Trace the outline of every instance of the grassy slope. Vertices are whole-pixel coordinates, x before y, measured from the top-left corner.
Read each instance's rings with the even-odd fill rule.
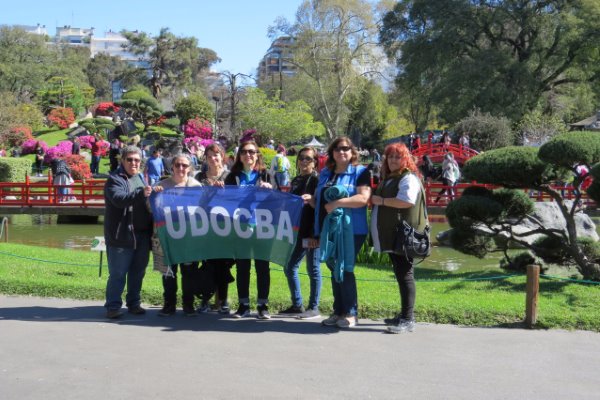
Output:
[[[525,299],[525,276],[477,281],[464,281],[473,275],[447,273],[423,268],[416,268],[417,286],[416,317],[418,321],[482,326],[517,325],[523,320]],[[105,257],[102,277],[98,277],[99,253],[34,247],[23,245],[0,243],[0,293],[84,299],[103,300],[107,273]],[[541,279],[538,318],[538,327],[545,328],[582,329],[600,331],[600,285],[590,285]],[[398,290],[390,268],[386,266],[357,266],[360,317],[379,318],[392,315],[399,307]],[[272,279],[270,301],[273,311],[287,307],[290,303],[286,279],[280,266],[272,265]],[[147,304],[159,305],[162,300],[162,289],[159,274],[149,269],[144,282],[143,301]],[[322,313],[330,312],[332,305],[331,285],[328,278],[324,278],[321,306]],[[304,274],[301,278],[305,301],[308,297],[308,279]],[[481,277],[498,276],[498,270],[477,274]],[[230,299],[236,303],[235,283],[230,288]],[[255,284],[251,283],[251,295],[256,296]],[[41,262],[30,258],[42,259],[56,263]]]

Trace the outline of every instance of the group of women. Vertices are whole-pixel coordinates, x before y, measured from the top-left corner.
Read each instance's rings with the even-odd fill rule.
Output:
[[[315,149],[307,146],[299,151],[296,165],[298,173],[291,183],[290,192],[302,197],[304,202],[297,242],[285,270],[291,295],[291,306],[281,312],[302,319],[318,318],[321,286],[320,263],[324,262],[330,271],[333,296],[333,313],[321,322],[325,326],[349,328],[357,324],[358,299],[355,272],[356,257],[370,230],[375,250],[389,254],[400,292],[401,310],[396,317],[385,320],[388,333],[408,332],[414,330],[414,315],[415,287],[413,273],[413,260],[403,254],[394,254],[393,247],[396,224],[402,219],[412,222],[416,220],[417,206],[424,195],[420,173],[410,152],[404,144],[392,144],[385,148],[382,170],[383,178],[372,194],[370,172],[359,163],[359,152],[348,137],[338,137],[328,146],[326,167],[317,175],[318,155]],[[270,177],[257,144],[253,140],[241,143],[230,172],[223,167],[224,152],[217,143],[206,148],[207,171],[194,178],[190,176],[192,161],[184,154],[173,159],[173,176],[160,182],[155,189],[159,191],[174,186],[222,185],[254,186],[271,189]],[[250,272],[252,259],[236,259],[239,308],[232,316],[239,318],[250,316]],[[270,319],[268,301],[270,285],[269,261],[255,259],[257,290],[257,319]],[[229,314],[227,299],[227,285],[232,279],[229,270],[233,260],[209,260],[215,271],[217,302],[220,312]],[[172,315],[175,311],[175,299],[177,266],[170,266],[164,276],[164,305],[160,315]],[[198,262],[178,266],[182,272],[183,307],[186,315],[195,315],[190,278],[198,267]],[[310,281],[310,295],[306,309],[303,304],[298,273],[299,267],[304,256]],[[367,206],[371,202],[373,206],[370,227],[367,219]],[[204,298],[200,310],[206,309],[208,299]],[[216,270],[223,273],[217,278]]]

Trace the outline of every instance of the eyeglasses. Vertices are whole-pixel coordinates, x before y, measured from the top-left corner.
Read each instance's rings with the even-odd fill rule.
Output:
[[[132,163],[140,163],[141,161],[142,160],[138,158],[128,157],[126,159],[127,162]]]
[[[256,155],[257,153],[257,151],[255,150],[243,149],[245,150],[240,150],[240,154],[243,155]]]
[[[313,161],[315,160],[311,157],[305,156],[307,157],[298,157],[298,160],[302,162],[303,161]]]
[[[351,147],[349,146],[339,146],[333,149],[336,152],[347,152],[351,150]]]
[[[190,164],[178,163],[174,163],[174,167],[177,168],[186,168],[186,169],[190,167]]]

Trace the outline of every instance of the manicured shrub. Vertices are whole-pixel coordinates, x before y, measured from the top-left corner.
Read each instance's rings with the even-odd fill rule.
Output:
[[[75,120],[75,116],[72,108],[67,108],[59,107],[53,109],[49,114],[47,118],[51,126],[53,125],[61,128],[62,129],[68,128]]]
[[[86,163],[85,158],[81,155],[77,155],[69,154],[64,158],[71,170],[71,174],[74,180],[79,180],[92,178],[91,170],[88,163]]]
[[[37,141],[38,143],[38,140],[34,139],[30,139],[26,141],[21,145],[21,155],[33,154]],[[44,150],[44,152],[47,152],[49,147],[48,146],[44,141],[39,141],[40,145]]]
[[[469,134],[471,147],[479,151],[486,151],[502,147],[508,146],[514,143],[514,135],[511,128],[511,123],[509,119],[505,117],[497,117],[487,113],[483,113],[478,110],[473,110],[470,115],[458,122],[455,127],[455,131],[459,134],[466,132]]]
[[[7,131],[0,134],[0,145],[3,145],[7,148],[17,147],[22,145],[25,141],[29,140],[33,140],[32,129],[25,125],[20,125],[12,128]]]
[[[32,163],[30,159],[24,158],[0,157],[0,182],[23,182],[31,170]]]
[[[102,102],[97,105],[95,111],[95,116],[111,116],[115,113],[117,113],[120,109],[120,107],[116,105],[112,102]]]
[[[184,135],[187,137],[192,137],[196,136],[202,139],[212,139],[212,127],[209,121],[199,118],[195,118],[188,121],[187,122],[184,127]]]

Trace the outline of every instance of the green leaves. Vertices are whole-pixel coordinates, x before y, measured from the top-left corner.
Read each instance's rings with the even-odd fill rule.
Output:
[[[600,162],[600,135],[596,132],[587,132],[568,132],[556,136],[551,140],[539,148],[539,158],[546,162],[568,168],[571,168],[574,164],[583,163],[590,165]]]

